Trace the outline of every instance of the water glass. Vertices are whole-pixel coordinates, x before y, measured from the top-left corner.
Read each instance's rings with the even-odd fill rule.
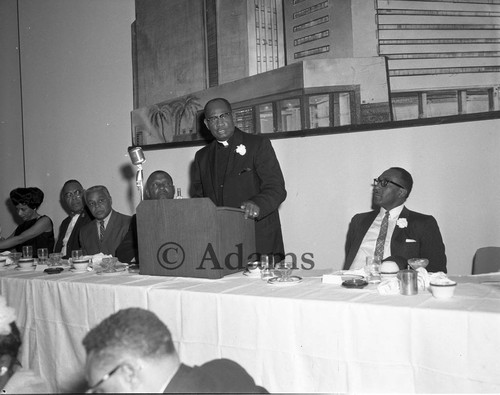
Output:
[[[59,266],[61,263],[62,258],[63,254],[61,253],[53,253],[49,254],[49,259],[50,265],[55,266]]]
[[[23,258],[32,258],[33,256],[33,247],[30,245],[25,245],[27,246],[23,246],[22,249]]]
[[[81,249],[77,249],[79,250],[72,250],[71,255],[72,261],[77,260],[81,260],[83,256],[83,253]]]
[[[37,249],[37,253],[38,259],[40,264],[45,264],[48,259],[48,249],[46,248],[39,248]]]
[[[291,262],[281,261],[275,267],[275,272],[279,274],[278,280],[277,281],[281,282],[285,282],[290,281],[290,276],[292,272],[292,264]]]
[[[118,258],[114,257],[106,257],[102,259],[100,266],[102,267],[104,273],[113,273],[117,271],[115,267],[118,261]]]
[[[261,279],[265,281],[269,280],[269,279],[274,277],[274,266],[273,255],[261,255],[261,259],[260,263],[261,267]]]
[[[381,281],[380,274],[381,259],[377,256],[373,257],[367,257],[366,259],[366,263],[365,268],[364,268],[367,280],[370,283],[377,283]]]

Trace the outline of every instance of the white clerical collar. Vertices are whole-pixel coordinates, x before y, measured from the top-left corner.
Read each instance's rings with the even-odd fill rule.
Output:
[[[225,147],[227,147],[229,145],[228,141],[218,141],[219,143]]]

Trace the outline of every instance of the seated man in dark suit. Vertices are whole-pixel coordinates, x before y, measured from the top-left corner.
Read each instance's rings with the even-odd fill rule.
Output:
[[[383,260],[392,260],[396,262],[400,269],[406,269],[408,258],[425,258],[430,261],[426,269],[430,272],[442,271],[447,273],[445,248],[438,225],[434,217],[408,210],[404,205],[412,189],[413,180],[409,172],[401,168],[394,167],[385,171],[374,181],[373,192],[373,205],[378,208],[373,211],[355,215],[351,221],[346,239],[344,269],[356,269],[364,267],[367,257],[379,256]]]
[[[92,187],[85,191],[85,201],[95,219],[81,228],[80,233],[80,241],[84,255],[92,255],[100,253],[114,256],[116,249],[123,239],[129,228],[131,217],[117,212],[112,209],[112,199],[106,187],[101,185],[97,185]]]
[[[152,173],[148,178],[145,187],[144,194],[145,200],[171,199],[174,197],[175,187],[172,179],[170,175],[164,171],[158,170]],[[125,263],[135,262],[139,265],[137,229],[136,215],[133,214],[129,229],[123,240],[118,247],[115,254],[119,261]]]
[[[63,186],[61,195],[69,214],[61,223],[57,240],[55,245],[54,252],[61,252],[66,260],[71,255],[71,251],[81,249],[79,238],[79,232],[82,226],[92,221],[93,218],[90,214],[84,202],[84,189],[79,181],[75,180],[67,180]]]
[[[213,360],[200,366],[190,367],[182,364],[172,342],[171,333],[164,323],[152,312],[137,307],[121,310],[105,319],[85,336],[83,343],[87,355],[85,368],[87,381],[90,386],[89,392],[107,392],[178,393],[267,393],[262,387],[256,386],[251,376],[238,363],[225,359]]]

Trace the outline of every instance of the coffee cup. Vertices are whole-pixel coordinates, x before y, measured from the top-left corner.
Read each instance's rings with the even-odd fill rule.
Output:
[[[76,271],[80,272],[81,271],[86,271],[88,267],[89,263],[89,260],[87,259],[81,259],[77,260],[72,260],[72,264],[75,270]]]

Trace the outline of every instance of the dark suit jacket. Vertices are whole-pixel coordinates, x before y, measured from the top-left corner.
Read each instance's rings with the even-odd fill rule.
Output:
[[[245,369],[235,362],[227,359],[218,359],[206,363],[200,366],[188,367],[182,363],[163,393],[229,393],[233,394],[246,393],[269,393],[263,388],[255,385],[253,378],[245,371]]]
[[[429,264],[426,269],[430,272],[436,272],[440,271],[447,272],[446,264],[447,260],[445,253],[445,248],[437,222],[432,216],[411,211],[404,207],[399,217],[400,219],[406,218],[408,224],[406,228],[401,228],[396,225],[391,240],[391,256],[396,257],[402,257],[405,259],[395,259],[401,269],[406,269],[407,265],[406,260],[412,258],[425,258],[429,260]],[[353,217],[350,224],[346,240],[344,270],[349,269],[358,251],[364,237],[380,210],[375,210],[370,212],[358,214]],[[410,242],[406,240],[415,240],[415,242]]]
[[[107,225],[106,228],[102,245],[99,242],[99,237],[97,229],[97,221],[95,219],[81,228],[80,233],[80,242],[84,255],[93,255],[101,252],[108,255],[114,255],[117,248],[123,239],[129,228],[131,217],[112,210],[111,216]]]
[[[66,259],[71,255],[71,251],[81,249],[79,237],[79,233],[81,228],[88,223],[92,221],[92,217],[88,214],[86,210],[83,210],[78,219],[72,231],[67,243],[66,250],[66,255],[62,258]],[[65,236],[67,230],[72,218],[73,217],[69,216],[63,220],[60,226],[58,237],[57,241],[55,245],[54,252],[61,252],[63,245],[63,240]]]
[[[249,134],[236,129],[229,143],[230,154],[224,180],[223,196],[219,196],[215,178],[215,162],[216,140],[197,152],[195,156],[193,176],[193,197],[208,197],[217,205],[217,201],[222,201],[224,206],[240,208],[242,202],[250,200],[260,207],[260,213],[256,221],[256,252],[267,254],[271,253],[284,255],[284,248],[278,207],[286,199],[286,193],[283,175],[278,161],[269,139],[262,136]],[[244,145],[246,150],[244,155],[237,153],[236,148],[240,145]]]
[[[132,217],[129,228],[124,238],[119,245],[116,250],[115,256],[123,263],[130,263],[135,257],[135,263],[139,264],[138,250],[137,221],[135,213]]]

